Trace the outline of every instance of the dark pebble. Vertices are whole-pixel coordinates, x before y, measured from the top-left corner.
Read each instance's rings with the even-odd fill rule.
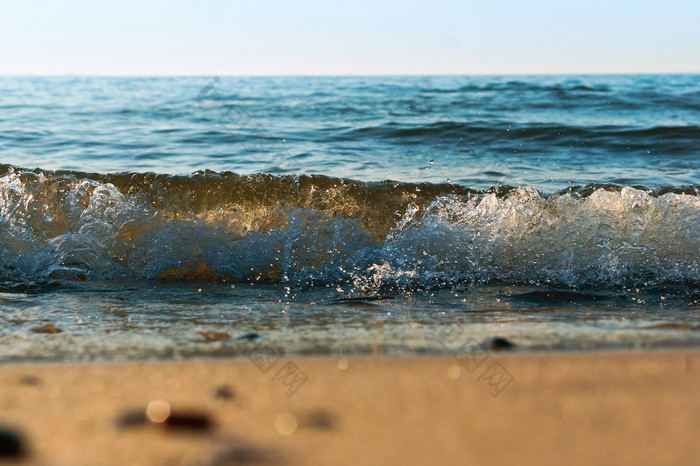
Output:
[[[206,413],[193,411],[173,411],[164,422],[163,424],[172,429],[183,429],[204,431],[213,427],[213,423],[210,418]]]
[[[148,425],[161,425],[174,430],[184,429],[200,431],[205,431],[213,427],[213,423],[209,416],[204,412],[192,411],[174,411],[161,423],[150,423],[144,410],[133,410],[125,413],[117,419],[117,426],[123,428],[142,427]]]
[[[255,464],[270,465],[281,463],[275,454],[270,453],[268,449],[264,450],[251,446],[237,446],[228,449],[216,455],[212,462],[212,466],[227,466]]]
[[[226,385],[222,385],[217,389],[215,394],[216,398],[218,398],[226,400],[232,400],[236,398],[236,396],[235,392],[230,386]]]
[[[141,427],[147,424],[147,418],[143,410],[134,410],[125,413],[117,419],[117,426],[121,428]]]
[[[23,375],[19,380],[19,384],[25,385],[36,386],[41,385],[42,382],[40,378],[36,376],[32,375]]]
[[[45,324],[45,325],[37,327],[35,327],[31,329],[30,330],[35,333],[48,334],[53,334],[60,333],[63,331],[52,324]]]
[[[203,338],[200,340],[196,340],[194,341],[200,343],[209,342],[224,341],[230,339],[230,335],[224,332],[206,331],[199,331],[195,332]]]
[[[308,428],[327,431],[334,430],[336,426],[336,416],[325,410],[319,409],[300,416],[300,426],[304,428]]]
[[[513,349],[516,345],[504,337],[494,337],[490,342],[490,349],[498,351],[503,350]]]
[[[261,338],[261,335],[260,335],[256,333],[249,333],[240,337],[239,338],[239,339],[249,341],[255,341]]]
[[[19,435],[11,431],[1,428],[0,429],[0,458],[17,458],[23,455],[24,453],[23,441]]]

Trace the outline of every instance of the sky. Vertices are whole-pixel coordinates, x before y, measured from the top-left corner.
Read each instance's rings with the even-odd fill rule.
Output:
[[[519,1],[375,0],[330,1],[112,0],[0,0],[0,75],[340,75],[666,73],[700,73],[700,0]]]

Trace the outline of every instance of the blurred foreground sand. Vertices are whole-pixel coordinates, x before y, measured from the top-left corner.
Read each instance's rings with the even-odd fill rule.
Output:
[[[699,464],[700,450],[700,351],[531,355],[492,355],[483,361],[445,357],[386,358],[308,358],[251,361],[247,359],[176,362],[75,365],[0,365],[0,425],[21,435],[27,452],[20,460],[7,460],[10,464],[77,465],[376,464],[655,464]]]

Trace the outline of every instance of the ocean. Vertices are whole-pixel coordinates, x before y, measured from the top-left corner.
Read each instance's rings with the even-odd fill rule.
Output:
[[[115,78],[85,77],[3,77],[0,86],[0,361],[109,361],[250,355],[261,349],[285,355],[448,354],[476,347],[494,351],[493,338],[508,339],[518,352],[700,347],[700,75],[599,75],[590,76],[261,77]]]

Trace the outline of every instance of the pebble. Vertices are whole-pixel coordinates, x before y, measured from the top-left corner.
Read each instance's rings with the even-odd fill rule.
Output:
[[[135,410],[133,411],[129,411],[125,413],[117,419],[117,426],[121,428],[139,427],[147,424],[147,418],[143,410]]]
[[[42,384],[42,380],[38,377],[33,375],[23,375],[19,380],[19,384],[25,385],[36,386],[40,385]]]
[[[162,423],[171,429],[177,429],[200,430],[202,431],[207,430],[213,427],[213,423],[208,414],[196,411],[172,411],[165,421]]]
[[[19,435],[6,429],[0,428],[0,458],[18,458],[24,454],[23,442]]]
[[[48,334],[55,334],[60,333],[63,331],[52,324],[45,324],[45,325],[37,327],[35,327],[31,329],[30,330],[35,333]]]
[[[336,420],[336,416],[329,412],[323,409],[319,409],[303,414],[300,418],[301,427],[322,430],[330,431],[335,429],[337,423]]]
[[[516,345],[507,339],[502,337],[495,337],[489,342],[490,349],[497,351],[502,350],[506,350],[513,349]]]
[[[126,428],[141,427],[150,425],[159,426],[163,426],[170,430],[185,430],[204,431],[208,430],[215,425],[208,414],[202,411],[190,410],[172,410],[165,414],[162,419],[158,419],[154,421],[152,415],[149,419],[148,413],[143,410],[132,410],[126,412],[116,420],[117,426],[121,428]]]
[[[195,340],[199,343],[204,342],[209,342],[224,341],[229,339],[232,337],[227,333],[223,332],[207,331],[199,331],[195,332],[202,337],[202,340]]]
[[[216,389],[215,397],[226,400],[234,400],[236,397],[235,391],[231,387],[227,385],[223,385]]]
[[[247,334],[242,336],[238,339],[249,341],[253,341],[257,340],[261,338],[261,335],[260,335],[256,333],[249,333]]]
[[[269,465],[282,464],[287,463],[280,460],[279,456],[267,448],[263,449],[248,445],[238,445],[221,452],[215,456],[212,462],[212,466],[227,466],[251,464]]]

